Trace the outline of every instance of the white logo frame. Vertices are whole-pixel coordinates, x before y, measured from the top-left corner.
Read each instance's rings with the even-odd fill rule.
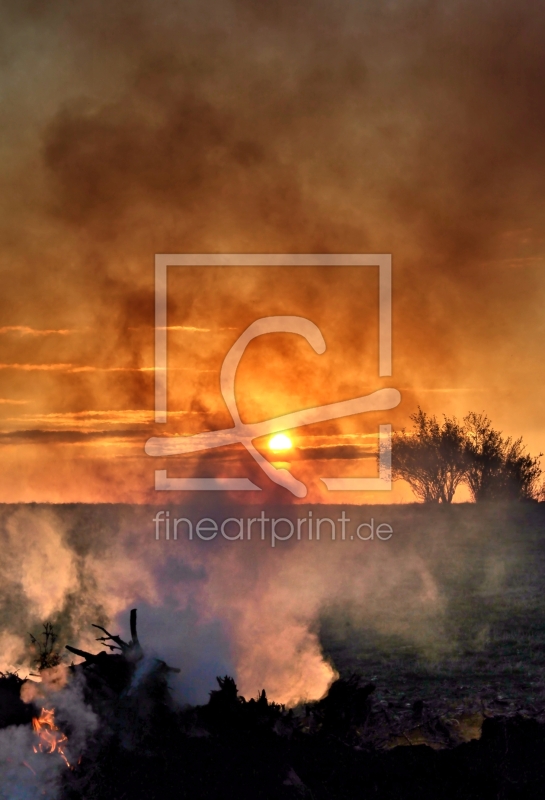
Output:
[[[242,443],[272,481],[283,486],[300,498],[306,496],[307,488],[286,469],[277,469],[252,446],[253,439],[275,431],[284,430],[365,411],[391,409],[400,403],[400,393],[395,389],[383,389],[363,397],[310,409],[252,425],[246,425],[240,421],[234,395],[234,379],[237,366],[248,342],[256,336],[270,332],[285,331],[303,335],[318,354],[327,349],[321,332],[310,320],[300,317],[269,317],[257,320],[242,334],[225,358],[221,374],[221,390],[234,421],[234,428],[182,437],[153,437],[146,444],[146,454],[158,457],[204,450],[238,442]],[[392,275],[391,254],[155,254],[155,423],[167,423],[167,267],[184,266],[261,267],[286,266],[370,266],[379,268],[379,377],[390,377],[392,372]],[[321,478],[327,489],[333,491],[391,490],[391,425],[379,425],[379,478]],[[247,478],[168,478],[166,470],[155,470],[155,489],[159,491],[262,491]]]

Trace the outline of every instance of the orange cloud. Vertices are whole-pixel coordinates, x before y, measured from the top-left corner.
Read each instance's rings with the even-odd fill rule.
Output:
[[[75,329],[44,329],[46,330],[35,329],[28,326],[4,326],[0,328],[0,334],[13,333],[18,333],[22,335],[39,336],[60,335],[65,336],[77,332]]]

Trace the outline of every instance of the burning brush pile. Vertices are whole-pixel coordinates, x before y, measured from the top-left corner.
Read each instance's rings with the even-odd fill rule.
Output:
[[[180,708],[173,701],[167,681],[175,668],[145,654],[138,640],[136,609],[130,615],[131,639],[127,642],[97,625],[103,635],[97,639],[107,649],[95,654],[71,647],[67,649],[84,661],[66,668],[55,650],[53,630],[46,625],[39,660],[41,683],[24,680],[13,674],[0,676],[0,799],[5,800],[162,800],[189,798],[193,800],[258,800],[384,798],[480,798],[542,798],[545,791],[545,725],[522,716],[487,718],[462,729],[459,722],[432,717],[417,702],[411,710],[411,729],[397,729],[382,706],[374,702],[375,686],[356,676],[336,680],[323,700],[292,710],[269,701],[264,690],[254,699],[242,698],[232,677],[220,677],[205,706]]]

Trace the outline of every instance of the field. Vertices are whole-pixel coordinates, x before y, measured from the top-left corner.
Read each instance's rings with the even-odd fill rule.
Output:
[[[432,713],[483,711],[487,714],[510,714],[516,712],[543,718],[545,706],[545,515],[542,505],[497,507],[455,506],[448,508],[394,507],[378,512],[399,532],[388,544],[413,558],[418,554],[436,583],[443,608],[439,627],[436,617],[430,620],[429,637],[422,630],[422,619],[402,611],[403,597],[410,598],[415,589],[408,584],[398,607],[405,626],[396,626],[396,632],[378,632],[376,626],[361,624],[357,609],[335,607],[322,615],[320,636],[324,649],[341,674],[359,673],[377,685],[376,697],[395,719],[421,699]]]

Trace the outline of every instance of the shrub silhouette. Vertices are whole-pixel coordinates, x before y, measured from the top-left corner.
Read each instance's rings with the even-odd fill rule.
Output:
[[[392,469],[394,479],[403,479],[408,482],[416,496],[425,503],[450,503],[458,486],[466,477],[468,469],[468,459],[463,428],[455,418],[445,417],[441,425],[435,416],[430,416],[419,407],[417,412],[411,415],[410,419],[414,422],[414,431],[409,435],[404,429],[393,436]]]
[[[32,644],[36,651],[36,656],[34,660],[40,671],[52,668],[58,666],[61,662],[61,658],[60,653],[56,647],[57,635],[54,631],[53,626],[50,622],[43,623],[42,642],[29,633]]]
[[[499,431],[493,429],[490,419],[483,413],[470,412],[464,419],[464,427],[469,463],[466,480],[474,502],[511,499],[511,500],[527,500],[536,498],[538,493],[538,482],[542,472],[539,462],[540,454],[534,458],[527,453],[521,437],[515,441],[510,438],[504,439]]]
[[[504,438],[501,433],[493,428],[490,420],[485,413],[469,412],[460,423],[455,417],[444,417],[442,423],[418,407],[418,411],[410,416],[414,424],[412,432],[407,433],[404,428],[393,436],[392,471],[394,480],[403,479],[408,482],[417,498],[426,503],[451,503],[458,486],[466,483],[474,502],[506,500],[525,501],[539,498],[544,492],[538,486],[542,471],[539,460],[542,454],[534,457],[528,453],[521,437],[515,440],[510,437]]]

